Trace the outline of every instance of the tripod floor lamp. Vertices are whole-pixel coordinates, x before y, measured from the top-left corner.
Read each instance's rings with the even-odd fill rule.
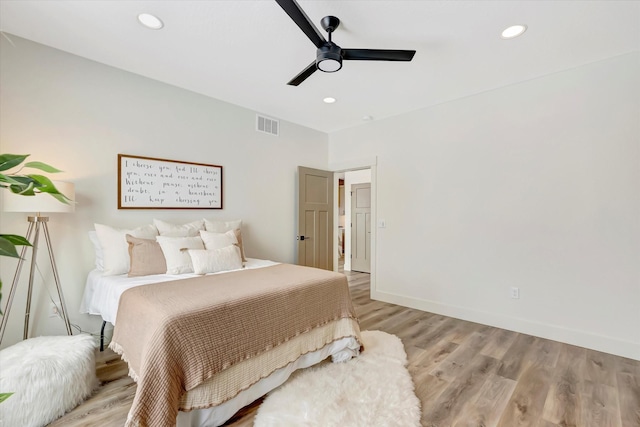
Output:
[[[26,238],[32,244],[31,251],[30,270],[28,284],[23,338],[28,339],[29,321],[34,277],[40,241],[41,230],[45,239],[54,279],[60,304],[61,314],[65,324],[68,335],[72,335],[72,333],[52,248],[48,226],[49,217],[40,215],[44,213],[66,213],[73,212],[75,208],[75,198],[74,183],[54,181],[55,187],[72,201],[68,204],[64,204],[47,193],[39,193],[34,196],[24,196],[16,195],[8,191],[3,191],[3,210],[7,212],[18,212],[35,213],[35,216],[28,216],[28,226]],[[5,310],[0,325],[0,343],[2,342],[12,304],[19,281],[22,268],[24,264],[24,259],[29,247],[24,245],[21,251],[13,281],[10,289]]]

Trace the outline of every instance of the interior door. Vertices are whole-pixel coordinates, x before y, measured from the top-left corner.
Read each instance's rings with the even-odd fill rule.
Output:
[[[333,210],[334,178],[332,172],[308,168],[299,166],[298,171],[299,184],[298,225],[298,264],[322,269],[333,270]]]
[[[371,243],[371,183],[353,184],[351,187],[351,270],[361,272],[370,273]]]

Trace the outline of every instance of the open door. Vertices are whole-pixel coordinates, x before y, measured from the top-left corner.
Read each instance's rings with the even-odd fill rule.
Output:
[[[371,243],[371,183],[363,184],[352,184],[351,189],[351,270],[361,272],[370,273]]]
[[[322,269],[333,270],[333,237],[334,181],[333,172],[308,168],[299,166],[298,171],[299,184],[298,213],[298,264]]]

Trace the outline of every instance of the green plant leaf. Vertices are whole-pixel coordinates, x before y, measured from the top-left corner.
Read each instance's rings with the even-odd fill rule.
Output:
[[[20,155],[8,154],[0,155],[0,171],[8,170],[18,165],[24,161],[29,155]]]
[[[15,194],[26,196],[35,196],[35,190],[34,192],[35,185],[32,183],[26,184],[22,184],[22,183],[19,185],[12,185],[9,187],[11,192]]]
[[[7,175],[1,174],[0,175],[0,182],[2,182],[10,184],[20,184],[20,181],[18,181],[12,177]]]
[[[41,175],[26,175],[36,181],[39,185],[36,186],[35,191],[37,192],[48,193],[52,195],[65,204],[69,204],[70,199],[64,195],[57,189],[53,183],[48,177]],[[54,196],[56,195],[62,196],[62,198]]]
[[[25,176],[31,179],[37,183],[36,187],[39,192],[43,192],[47,193],[58,194],[59,192],[56,188],[52,181],[48,177],[41,175],[31,174]]]
[[[53,197],[62,203],[66,204],[70,204],[70,199],[69,199],[64,195],[61,193],[57,194],[49,194]]]
[[[30,182],[27,187],[22,190],[18,193],[16,194],[25,195],[33,195],[34,193],[34,188],[35,186],[33,182]]]
[[[20,258],[20,257],[17,252],[15,244],[10,241],[2,236],[0,236],[0,256],[4,256],[16,258]]]
[[[55,173],[62,172],[62,171],[56,168],[42,162],[36,161],[32,162],[28,162],[23,166],[28,167],[42,170],[42,171],[50,173]]]
[[[29,176],[19,175],[14,175],[10,178],[16,183],[11,185],[15,185],[23,187],[27,187],[29,183],[33,183],[34,185],[39,186],[40,184],[35,180]]]
[[[0,403],[1,403],[15,393],[0,393]]]
[[[23,236],[8,234],[0,234],[0,238],[3,238],[7,240],[11,243],[17,246],[32,246],[30,242],[25,238]]]

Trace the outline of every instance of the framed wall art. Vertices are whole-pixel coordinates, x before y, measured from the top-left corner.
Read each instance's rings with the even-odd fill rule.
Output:
[[[165,159],[118,154],[118,209],[223,209],[223,166],[170,160]]]

